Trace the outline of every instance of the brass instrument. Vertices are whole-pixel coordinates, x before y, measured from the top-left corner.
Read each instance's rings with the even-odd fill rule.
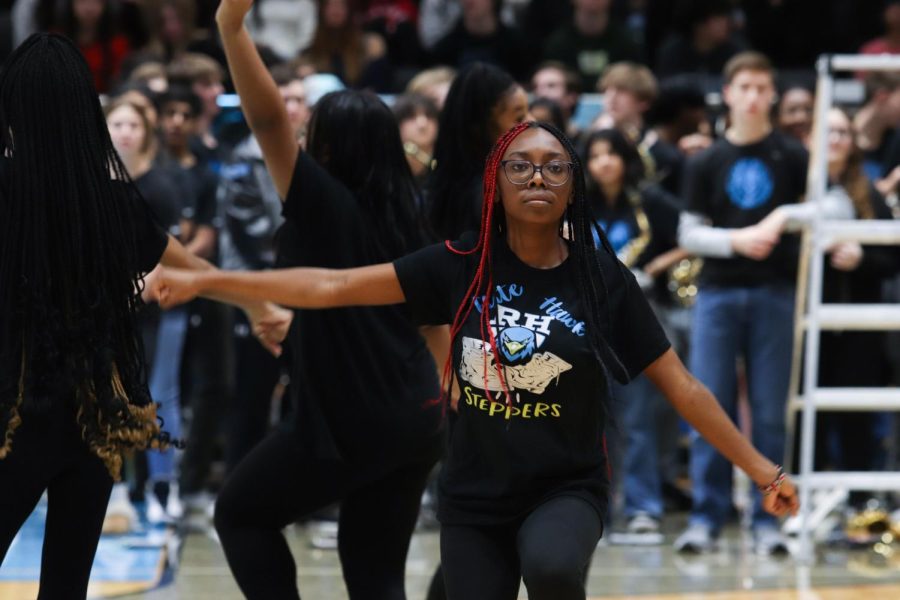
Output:
[[[890,535],[892,540],[898,532],[896,526],[892,524],[889,514],[885,510],[878,508],[871,508],[862,511],[848,520],[845,527],[845,534],[849,542],[860,544],[870,544],[882,539],[885,535]]]
[[[617,254],[618,259],[627,267],[631,268],[647,247],[651,240],[651,229],[649,221],[642,207],[642,199],[639,193],[635,190],[629,190],[627,195],[629,204],[633,211],[638,228],[638,235],[629,241],[626,245],[621,248]]]

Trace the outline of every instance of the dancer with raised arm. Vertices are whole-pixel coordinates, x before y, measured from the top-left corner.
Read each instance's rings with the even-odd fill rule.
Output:
[[[350,269],[300,268],[262,273],[194,274],[168,270],[158,279],[160,300],[166,305],[221,292],[309,309],[406,303],[406,310],[420,323],[451,325],[452,351],[444,372],[444,388],[455,377],[463,390],[456,413],[450,413],[450,445],[440,484],[441,555],[448,596],[451,600],[474,598],[515,599],[522,578],[533,600],[585,599],[583,572],[602,532],[608,488],[605,436],[611,379],[624,383],[644,373],[686,419],[724,455],[749,474],[763,492],[765,509],[778,516],[797,511],[796,489],[780,468],[754,450],[707,390],[687,372],[669,344],[631,273],[619,262],[602,232],[595,246],[584,194],[584,174],[576,152],[564,135],[550,125],[529,123],[515,126],[497,142],[486,165],[481,235],[426,248],[392,262]]]

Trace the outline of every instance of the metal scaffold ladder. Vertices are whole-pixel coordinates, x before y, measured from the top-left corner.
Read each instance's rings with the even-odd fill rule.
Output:
[[[900,221],[825,221],[817,211],[816,217],[804,231],[798,280],[795,346],[791,393],[788,409],[790,424],[797,410],[802,410],[799,484],[801,506],[799,518],[792,523],[799,534],[799,558],[804,561],[813,560],[813,532],[852,490],[883,491],[900,490],[900,472],[816,472],[814,462],[816,415],[820,411],[900,411],[900,388],[818,388],[821,332],[839,330],[900,330],[900,304],[823,304],[822,299],[825,254],[831,245],[839,241],[854,241],[867,245],[900,245]],[[900,56],[833,55],[821,57],[817,64],[818,78],[812,155],[808,189],[811,202],[823,198],[827,187],[828,112],[834,103],[834,73],[860,71],[900,71]]]

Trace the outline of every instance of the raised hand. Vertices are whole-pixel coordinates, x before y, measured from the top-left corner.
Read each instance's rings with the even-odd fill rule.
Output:
[[[243,26],[244,20],[253,5],[253,0],[221,0],[216,13],[216,21],[219,28],[223,33],[239,31]]]

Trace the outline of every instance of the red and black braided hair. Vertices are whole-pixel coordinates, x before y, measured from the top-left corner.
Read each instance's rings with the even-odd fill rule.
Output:
[[[481,227],[477,242],[473,248],[466,250],[457,249],[449,240],[446,245],[451,252],[463,255],[478,255],[478,267],[453,320],[450,331],[452,345],[471,313],[477,298],[481,299],[482,310],[479,319],[481,341],[490,346],[495,357],[499,355],[497,343],[490,322],[492,318],[490,297],[494,287],[492,265],[493,237],[502,235],[506,224],[502,204],[499,200],[497,186],[500,162],[511,144],[521,133],[529,129],[540,128],[549,132],[561,143],[573,164],[573,198],[560,225],[560,232],[567,230],[582,305],[586,307],[586,331],[591,348],[602,369],[620,382],[627,382],[629,378],[627,371],[607,341],[610,335],[612,316],[610,312],[608,277],[601,265],[600,252],[608,252],[619,269],[623,269],[616,259],[616,255],[605,235],[600,231],[601,248],[596,247],[590,224],[590,211],[586,198],[584,169],[572,142],[558,129],[551,124],[540,122],[525,122],[517,125],[505,133],[495,144],[490,153],[485,167]],[[444,366],[442,380],[442,390],[449,391],[452,378],[452,352]],[[498,361],[494,361],[507,404],[511,403],[505,375]],[[490,399],[490,392],[485,381],[485,391]]]

